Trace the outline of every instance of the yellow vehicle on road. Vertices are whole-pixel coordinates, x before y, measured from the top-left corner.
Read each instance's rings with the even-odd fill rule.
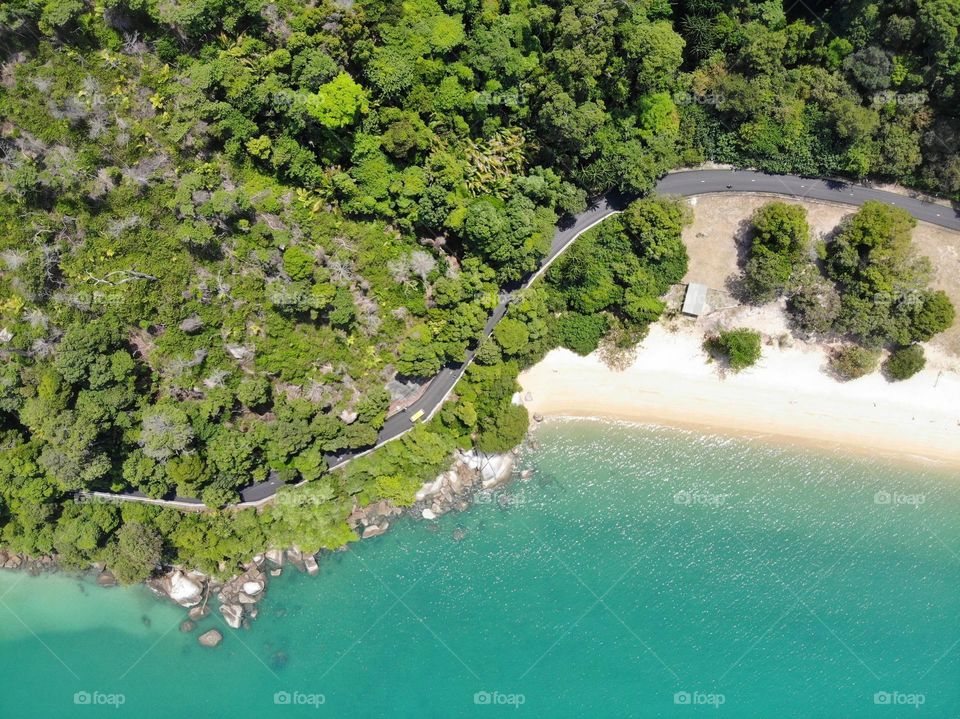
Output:
[[[416,412],[410,417],[410,421],[413,423],[417,422],[423,418],[424,414],[424,410],[421,409]]]

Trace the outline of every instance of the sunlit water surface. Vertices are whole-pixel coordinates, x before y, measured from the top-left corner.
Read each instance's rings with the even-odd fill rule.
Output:
[[[198,633],[217,626],[226,635],[221,647],[207,650],[177,628],[185,612],[155,600],[143,588],[105,590],[62,575],[35,578],[0,571],[0,717],[134,716],[139,717],[458,717],[462,716],[613,717],[787,717],[960,716],[960,478],[945,469],[899,466],[886,461],[667,429],[581,421],[548,423],[537,430],[540,449],[522,459],[536,474],[482,500],[467,513],[446,516],[436,523],[402,521],[386,535],[323,558],[319,578],[288,572],[272,582],[252,630],[232,632],[215,616],[202,621]]]

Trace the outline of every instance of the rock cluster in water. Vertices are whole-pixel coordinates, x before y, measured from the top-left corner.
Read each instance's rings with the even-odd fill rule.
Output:
[[[416,494],[416,502],[412,510],[415,515],[427,520],[432,520],[450,511],[463,511],[469,507],[478,492],[494,489],[512,476],[515,460],[515,453],[497,454],[488,454],[472,450],[458,452],[452,467],[438,476],[433,482],[426,483]]]
[[[210,614],[210,599],[216,598],[217,609],[228,626],[234,629],[249,627],[249,622],[257,618],[259,611],[258,604],[265,595],[269,576],[280,576],[286,563],[313,576],[319,572],[319,566],[315,556],[304,553],[296,547],[285,551],[273,549],[255,557],[244,567],[244,571],[223,582],[199,572],[174,568],[159,577],[148,580],[146,584],[157,596],[168,599],[189,610],[189,620],[181,625],[181,631],[191,631],[196,628],[196,622]],[[204,646],[216,646],[222,637],[213,644],[211,632],[207,632],[197,640]]]
[[[7,550],[0,549],[0,569],[23,570],[35,575],[45,572],[57,570],[57,565],[55,557],[47,555],[43,555],[39,557],[32,558],[24,554],[11,552]]]
[[[171,601],[188,610],[188,618],[179,625],[182,632],[194,632],[199,621],[211,614],[211,600],[216,599],[217,608],[225,623],[233,629],[248,628],[259,612],[258,604],[265,595],[269,578],[279,576],[288,565],[311,575],[318,575],[319,567],[316,556],[294,547],[286,550],[272,549],[254,557],[241,572],[224,582],[200,572],[175,567],[147,581],[146,586],[157,596]],[[512,476],[517,450],[504,454],[488,454],[477,451],[459,451],[452,467],[424,486],[416,493],[414,505],[407,508],[398,507],[383,499],[364,507],[357,507],[346,521],[363,540],[379,536],[387,531],[396,517],[407,514],[417,519],[432,520],[448,512],[466,510],[479,493],[493,489]],[[26,570],[34,574],[57,569],[56,557],[48,556],[33,558],[0,549],[0,568]],[[98,586],[111,587],[117,584],[115,577],[103,564],[93,566]],[[217,647],[224,636],[214,628],[198,636],[198,643],[205,647]]]

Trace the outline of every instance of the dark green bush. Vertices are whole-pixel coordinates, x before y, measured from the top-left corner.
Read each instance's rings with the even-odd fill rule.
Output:
[[[922,346],[916,344],[895,349],[886,360],[883,365],[884,373],[890,381],[900,381],[910,378],[922,370],[925,365],[925,358]]]

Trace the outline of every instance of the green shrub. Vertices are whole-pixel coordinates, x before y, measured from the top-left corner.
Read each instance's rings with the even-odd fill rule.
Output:
[[[922,370],[925,365],[925,358],[923,348],[919,345],[914,344],[894,350],[884,363],[883,370],[888,379],[892,381],[900,381],[910,378]]]
[[[912,324],[912,332],[914,340],[927,341],[937,334],[946,330],[953,324],[955,317],[955,309],[947,295],[941,290],[924,292],[921,309],[914,318]]]
[[[705,347],[711,355],[722,357],[733,372],[738,372],[756,363],[761,355],[761,338],[758,332],[744,328],[739,328],[732,330],[724,330],[706,340]]]
[[[507,452],[521,443],[528,429],[529,417],[527,409],[522,405],[509,404],[497,415],[481,423],[481,430],[477,439],[478,448],[486,452]]]
[[[843,380],[852,380],[874,372],[879,364],[880,352],[874,349],[869,349],[856,345],[847,345],[833,352],[830,358],[829,365],[831,369],[837,377]]]
[[[818,269],[813,264],[809,264],[798,272],[794,280],[797,288],[788,301],[787,308],[795,325],[804,332],[815,334],[827,334],[834,330],[841,307],[841,297],[833,283],[822,277]]]
[[[583,315],[578,313],[571,312],[561,315],[556,321],[555,331],[559,344],[580,355],[585,356],[596,350],[607,326],[606,318],[602,315]]]
[[[771,202],[756,211],[753,218],[753,234],[750,257],[745,267],[745,284],[747,291],[754,302],[761,303],[772,300],[784,292],[795,269],[805,258],[810,232],[806,217],[806,211],[803,207],[780,202]]]

